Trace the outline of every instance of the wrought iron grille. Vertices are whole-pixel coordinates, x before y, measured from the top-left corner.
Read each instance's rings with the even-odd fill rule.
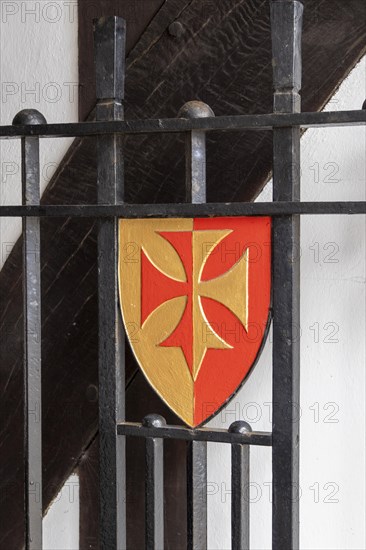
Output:
[[[250,480],[249,457],[251,445],[271,446],[273,467],[272,550],[288,550],[299,548],[299,421],[296,410],[299,399],[299,381],[300,361],[298,339],[292,334],[299,322],[299,262],[295,260],[299,244],[300,214],[366,214],[366,202],[300,202],[300,132],[302,128],[366,124],[366,111],[300,113],[302,3],[290,0],[272,0],[271,8],[274,79],[274,112],[270,114],[213,117],[201,103],[192,104],[175,119],[125,121],[123,114],[125,21],[117,17],[105,18],[95,21],[95,43],[97,98],[96,122],[69,124],[48,124],[38,111],[23,110],[15,117],[13,125],[0,128],[0,138],[21,138],[23,206],[0,206],[0,217],[22,217],[24,242],[24,301],[25,483],[26,549],[40,550],[42,546],[42,499],[33,499],[35,488],[42,494],[42,443],[41,424],[35,421],[32,411],[41,404],[41,372],[40,255],[30,253],[40,248],[40,217],[86,217],[99,219],[98,252],[99,332],[100,524],[101,548],[105,550],[126,548],[125,495],[125,437],[144,437],[146,448],[146,548],[150,550],[164,548],[164,524],[163,471],[164,439],[181,439],[187,441],[188,549],[207,549],[207,441],[232,445],[232,549],[249,549],[249,504],[244,494]],[[196,429],[167,425],[162,417],[151,413],[139,425],[125,420],[124,336],[118,303],[117,263],[118,259],[118,219],[158,217],[265,216],[273,216],[273,432],[254,432],[244,420],[233,423],[228,430]],[[240,131],[247,130],[273,130],[273,202],[207,204],[205,184],[205,133],[212,131]],[[186,166],[187,204],[125,204],[123,189],[123,156],[121,141],[122,135],[181,132],[187,135]],[[97,136],[98,205],[40,205],[39,139],[63,137]]]

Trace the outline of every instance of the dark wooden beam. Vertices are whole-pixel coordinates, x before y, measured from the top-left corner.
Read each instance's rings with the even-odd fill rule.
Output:
[[[126,84],[126,118],[175,116],[182,105],[190,99],[199,99],[208,103],[217,114],[259,113],[272,112],[272,94],[269,7],[267,0],[252,2],[236,0],[193,0],[189,2],[167,0],[159,10],[159,3],[135,2],[137,11],[135,34],[131,37]],[[88,450],[97,430],[97,356],[96,235],[93,222],[89,220],[45,220],[41,222],[42,237],[43,333],[43,356],[44,502],[46,507]],[[19,240],[0,274],[0,450],[0,547],[16,549],[22,547],[23,510],[22,427],[22,351],[21,244]],[[303,111],[319,110],[365,51],[365,31],[366,3],[362,0],[349,0],[346,7],[343,0],[305,0]],[[212,201],[252,200],[262,188],[271,169],[271,133],[244,132],[213,135],[208,138],[208,199]],[[124,141],[127,199],[132,202],[178,201],[184,199],[184,136],[165,136],[129,137]],[[43,197],[43,202],[55,204],[96,203],[95,143],[93,138],[75,141]],[[130,354],[128,358],[128,381],[127,400],[134,396],[127,409],[128,420],[140,421],[148,412],[168,413],[143,380]],[[173,548],[184,548],[185,534],[179,523],[184,515],[184,490],[180,479],[173,475],[184,466],[179,462],[182,453],[179,447],[172,450],[177,469],[169,468],[170,487],[175,499],[169,507],[174,518],[176,528],[169,542]],[[142,512],[140,508],[141,481],[130,457],[131,479],[136,490],[129,489],[129,503],[136,507],[136,536],[140,538]],[[89,53],[80,48],[80,75],[82,89],[86,89],[93,76]],[[92,20],[84,20],[80,1],[80,44],[87,44]],[[91,96],[81,95],[81,112],[87,114],[92,106]],[[105,3],[105,14],[123,7],[124,2]],[[178,21],[181,25],[168,29],[173,21]],[[143,25],[139,18],[143,13],[147,16]]]

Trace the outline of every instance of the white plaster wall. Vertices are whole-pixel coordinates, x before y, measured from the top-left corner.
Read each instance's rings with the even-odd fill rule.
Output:
[[[11,124],[16,112],[26,108],[35,108],[43,113],[48,122],[72,122],[78,120],[78,87],[77,0],[40,1],[0,0],[0,123],[4,125]],[[0,204],[20,204],[21,194],[20,140],[5,141],[0,140]],[[41,187],[43,191],[61,160],[71,142],[68,138],[67,139],[41,140]],[[0,269],[9,254],[21,231],[21,220],[0,219]]]
[[[43,521],[44,536],[43,541],[43,550],[77,550],[79,543],[79,480],[78,476],[74,474],[68,480],[53,502]]]
[[[365,526],[365,386],[366,342],[365,338],[366,282],[365,216],[309,216],[301,219],[301,432],[300,478],[301,550],[362,550],[366,548]],[[308,130],[301,140],[302,200],[311,201],[366,200],[366,131],[364,127],[345,128]],[[259,362],[247,383],[226,409],[211,422],[210,426],[227,427],[235,419],[246,419],[257,430],[271,430],[270,412],[271,392],[271,334]],[[209,549],[230,550],[230,451],[226,446],[212,445],[210,451],[208,499],[209,505]],[[251,549],[271,549],[271,452],[267,449],[253,449],[251,456]],[[366,97],[366,57],[353,71],[327,106],[325,110],[347,110],[360,109]],[[258,199],[271,201],[271,182]]]
[[[365,530],[365,426],[366,304],[366,223],[365,216],[318,217],[310,217],[302,219],[302,308],[301,320],[303,331],[301,351],[302,366],[301,403],[304,413],[302,421],[301,483],[303,496],[300,502],[302,547],[318,549],[366,549]],[[302,200],[366,200],[366,127],[349,128],[315,130],[304,135],[302,146],[303,157],[302,168],[303,181]],[[325,110],[360,109],[366,96],[366,59],[364,58],[341,87]],[[315,409],[319,407],[319,419],[314,422]],[[319,175],[313,176],[319,165]],[[315,336],[319,329],[319,343]]]

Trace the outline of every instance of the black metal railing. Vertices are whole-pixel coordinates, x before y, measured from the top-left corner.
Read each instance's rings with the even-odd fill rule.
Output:
[[[103,550],[126,548],[125,471],[125,437],[140,437],[146,440],[146,548],[150,550],[164,548],[163,456],[165,439],[181,439],[187,442],[188,548],[198,550],[207,549],[207,441],[232,445],[232,548],[236,550],[249,548],[249,504],[244,495],[249,483],[249,451],[251,445],[272,446],[273,467],[273,550],[292,550],[299,547],[299,503],[296,495],[299,485],[299,423],[296,406],[299,402],[299,382],[300,362],[298,340],[292,333],[299,324],[299,262],[294,261],[299,245],[299,214],[366,214],[366,202],[300,202],[300,128],[366,124],[366,111],[300,113],[302,4],[296,1],[272,0],[271,8],[274,78],[274,114],[215,117],[207,106],[194,102],[184,106],[177,119],[141,120],[123,121],[125,22],[117,17],[100,19],[95,24],[97,91],[96,122],[48,125],[39,112],[23,111],[16,116],[13,126],[0,127],[0,138],[22,138],[22,164],[23,206],[0,206],[0,217],[22,216],[23,223],[24,261],[24,293],[25,483],[26,549],[40,550],[42,546],[42,445],[40,423],[35,421],[34,409],[41,413],[41,345],[40,280],[40,246],[39,217],[90,217],[99,219],[98,251],[99,335],[100,519],[100,543]],[[139,424],[125,422],[124,336],[118,302],[118,218],[236,216],[273,216],[273,433],[255,432],[243,421],[235,422],[228,430],[196,429],[167,425],[161,416],[150,414]],[[273,176],[274,180],[273,203],[242,203],[206,204],[205,150],[205,133],[211,131],[238,131],[248,129],[273,130],[274,144]],[[186,146],[187,168],[186,183],[188,204],[157,204],[135,205],[124,203],[122,135],[129,134],[184,132],[187,138]],[[40,205],[39,186],[39,138],[97,136],[98,205]]]

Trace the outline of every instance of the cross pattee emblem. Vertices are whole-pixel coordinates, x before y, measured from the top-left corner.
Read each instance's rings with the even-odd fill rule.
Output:
[[[229,349],[233,347],[215,332],[215,321],[208,319],[205,313],[202,298],[218,301],[233,312],[246,330],[248,319],[248,250],[244,251],[241,257],[229,271],[211,280],[202,280],[203,270],[207,259],[224,238],[230,234],[232,230],[204,231],[199,230],[187,232],[160,232],[151,240],[150,247],[157,246],[164,259],[164,247],[173,247],[175,254],[175,263],[167,262],[162,269],[155,265],[149,253],[149,245],[142,248],[142,285],[141,318],[142,325],[165,301],[174,300],[174,306],[178,311],[179,322],[168,337],[163,335],[156,344],[165,347],[181,347],[192,377],[196,379],[207,349]],[[147,292],[149,278],[156,289],[155,293]],[[227,291],[235,288],[234,292]]]

